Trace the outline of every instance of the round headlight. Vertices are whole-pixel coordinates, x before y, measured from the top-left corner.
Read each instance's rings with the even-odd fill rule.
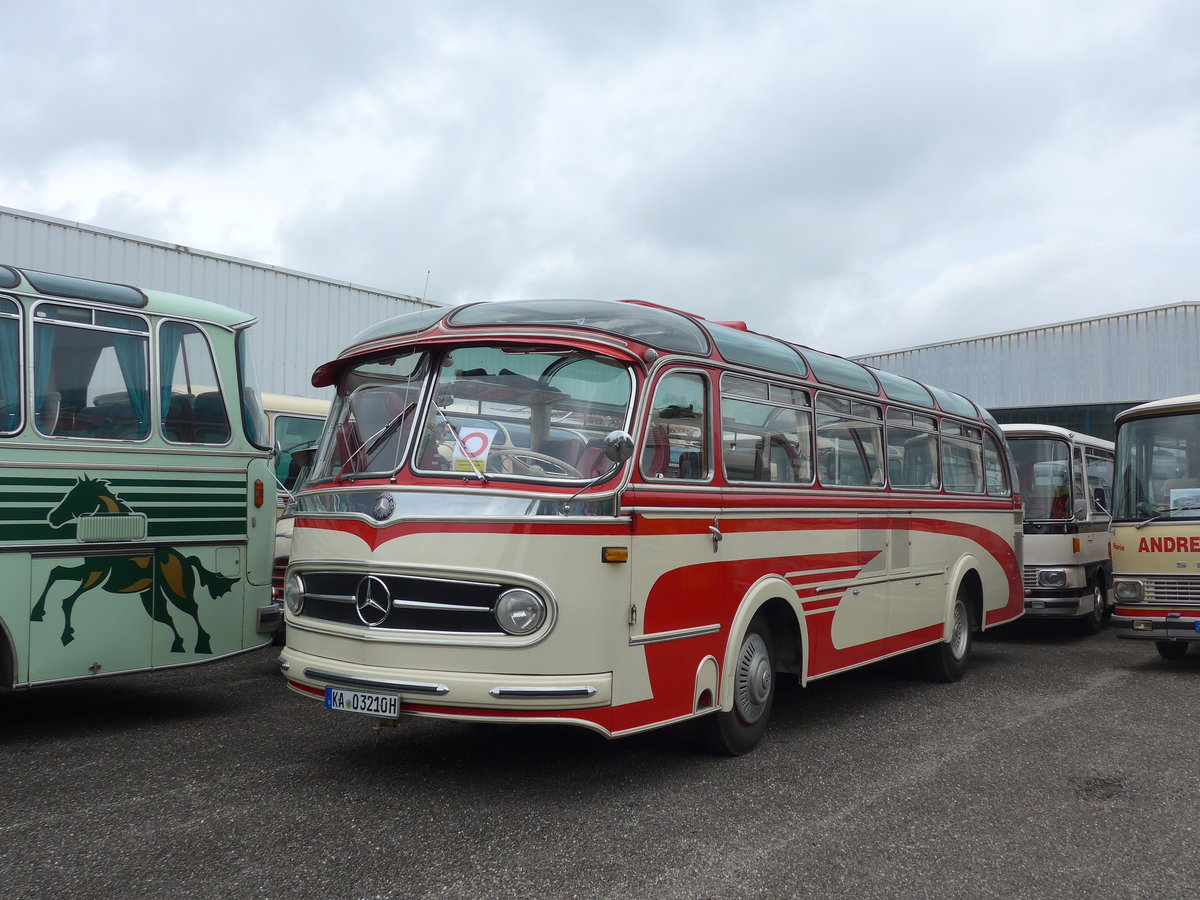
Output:
[[[537,594],[525,589],[516,588],[505,591],[498,599],[495,609],[495,616],[499,624],[507,633],[515,635],[527,635],[537,630],[546,620],[546,604]]]
[[[304,600],[304,584],[300,576],[293,573],[286,581],[284,592],[284,601],[289,611],[294,615],[298,615],[302,611]]]

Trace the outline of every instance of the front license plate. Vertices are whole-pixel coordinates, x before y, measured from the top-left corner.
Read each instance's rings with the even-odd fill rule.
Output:
[[[325,691],[325,704],[327,709],[342,711],[354,712],[380,718],[397,718],[399,714],[399,697],[395,695],[327,687]]]

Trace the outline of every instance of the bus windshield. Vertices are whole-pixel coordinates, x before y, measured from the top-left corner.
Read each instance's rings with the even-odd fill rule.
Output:
[[[1175,519],[1193,519],[1200,516],[1200,413],[1186,413],[1162,417],[1133,419],[1121,425],[1116,464],[1114,514],[1115,519],[1138,520],[1152,518]]]
[[[612,467],[603,452],[603,437],[613,430],[627,428],[633,380],[626,366],[613,360],[578,350],[531,349],[501,346],[468,346],[446,351],[434,359],[426,352],[411,351],[394,358],[372,360],[347,370],[338,380],[338,394],[318,459],[315,481],[394,472],[408,459],[416,473],[478,479],[582,480],[594,478]]]
[[[1069,445],[1066,441],[1054,438],[1033,438],[1009,436],[1010,448],[1017,468],[1021,491],[1026,505],[1026,519],[1067,519],[1072,516],[1073,504]]]

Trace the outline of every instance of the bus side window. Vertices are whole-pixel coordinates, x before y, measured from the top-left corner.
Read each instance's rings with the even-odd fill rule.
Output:
[[[21,419],[21,377],[19,363],[21,356],[19,349],[21,331],[18,305],[10,298],[0,296],[0,433],[16,432]]]
[[[34,332],[36,426],[42,434],[75,438],[142,439],[149,434],[148,325],[141,317],[64,304],[43,303],[38,306]]]
[[[160,331],[160,374],[162,386],[159,402],[164,436],[168,441],[178,443],[223,444],[230,440],[231,429],[211,350],[203,332],[194,325],[177,322],[165,322]]]
[[[657,387],[640,459],[642,476],[650,479],[701,480],[707,477],[709,452],[706,425],[709,418],[707,411],[707,381],[701,374],[677,373],[665,375]]]

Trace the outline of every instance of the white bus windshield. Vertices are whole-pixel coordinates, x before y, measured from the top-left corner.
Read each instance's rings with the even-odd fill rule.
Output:
[[[1194,518],[1200,516],[1200,414],[1187,413],[1155,418],[1132,419],[1121,426],[1116,461],[1114,515],[1115,519],[1140,520],[1151,518]]]

